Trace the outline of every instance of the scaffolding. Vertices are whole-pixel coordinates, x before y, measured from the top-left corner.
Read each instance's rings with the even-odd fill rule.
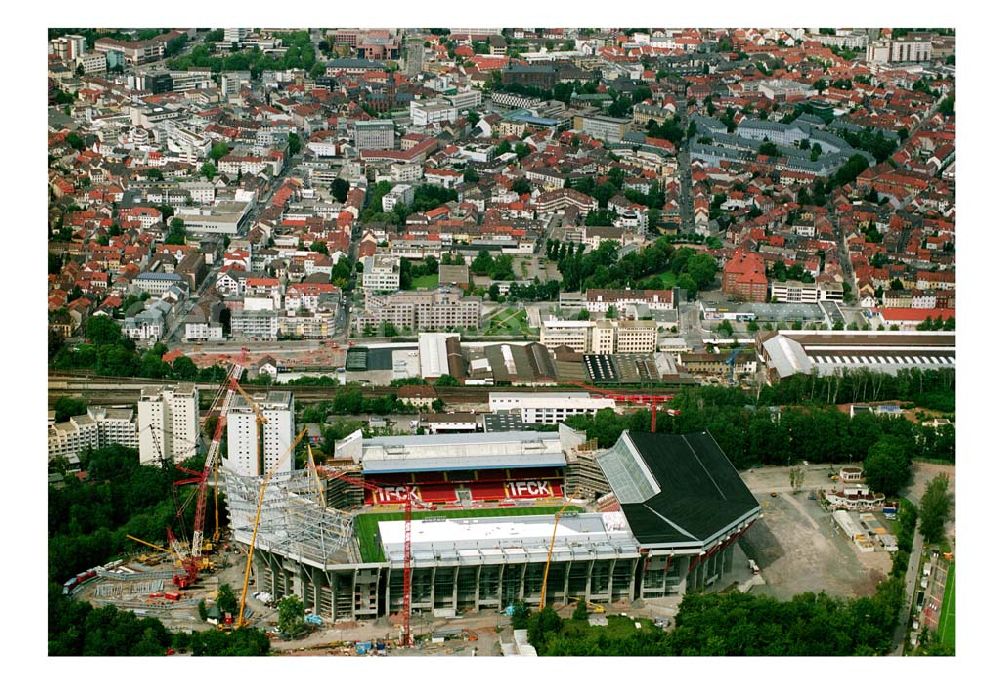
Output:
[[[275,474],[265,488],[256,547],[274,554],[319,567],[358,560],[353,543],[352,519],[350,514],[335,508],[323,507],[317,499],[317,486],[308,468],[289,472]],[[249,545],[252,535],[262,477],[237,475],[225,470],[226,500],[234,540]]]

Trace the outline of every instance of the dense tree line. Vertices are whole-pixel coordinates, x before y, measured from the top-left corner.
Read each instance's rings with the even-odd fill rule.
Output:
[[[125,537],[130,534],[151,542],[163,542],[167,527],[172,524],[179,504],[175,502],[173,481],[187,476],[174,469],[140,464],[136,450],[118,446],[112,446],[85,453],[80,466],[89,473],[85,481],[71,474],[66,474],[62,488],[48,487],[49,580],[59,584],[80,572],[113,559],[119,554],[137,547]],[[205,457],[198,455],[184,463],[187,467],[200,469]],[[194,503],[185,512],[184,524],[192,524]]]
[[[326,70],[324,64],[317,62],[315,49],[312,44],[307,31],[298,31],[279,35],[287,49],[280,57],[264,53],[256,46],[252,49],[238,51],[222,56],[216,56],[208,45],[203,44],[195,46],[190,53],[170,59],[167,65],[174,70],[187,70],[193,67],[210,69],[214,72],[250,71],[253,78],[259,78],[262,72],[275,70],[302,69],[308,72],[313,77],[320,75]]]
[[[359,387],[351,386],[345,386],[336,389],[334,397],[329,400],[305,407],[301,414],[301,421],[307,423],[323,423],[330,415],[347,415],[370,414],[384,415],[395,413],[410,413],[416,411],[416,408],[403,402],[395,395],[366,398]]]
[[[644,626],[635,630],[631,620],[611,616],[606,627],[590,627],[583,614],[564,620],[550,606],[534,614],[522,607],[521,615],[515,614],[514,626],[527,628],[529,640],[542,656],[812,656],[883,655],[891,649],[904,594],[903,576],[894,576],[879,585],[873,596],[847,600],[831,597],[823,593],[802,593],[785,602],[768,596],[739,593],[712,594],[692,593],[685,595],[676,618],[676,629],[670,633]]]
[[[572,256],[564,255],[559,261],[559,269],[563,276],[563,289],[568,292],[593,288],[614,288],[637,287],[641,289],[652,289],[663,288],[658,278],[639,280],[669,270],[678,276],[678,285],[687,290],[690,298],[697,290],[709,288],[714,282],[717,262],[710,254],[700,253],[686,247],[675,250],[668,240],[659,237],[650,247],[618,257],[618,244],[608,241],[602,242],[596,250],[585,254],[578,250]]]
[[[160,342],[141,353],[132,340],[122,335],[120,326],[113,318],[97,315],[89,318],[85,326],[85,335],[88,341],[74,346],[59,344],[52,357],[51,368],[59,370],[92,370],[99,376],[137,377],[186,381],[219,382],[225,378],[226,368],[216,365],[200,370],[188,356],[178,356],[170,364],[162,360],[168,349]]]
[[[874,130],[870,128],[863,128],[857,132],[845,129],[839,131],[839,135],[856,149],[867,151],[879,162],[885,162],[896,149],[899,143],[899,137],[895,134],[885,135],[882,130]]]
[[[781,383],[761,389],[759,400],[752,394],[734,388],[701,387],[679,392],[669,406],[682,412],[676,417],[658,416],[658,432],[689,433],[708,430],[735,466],[741,469],[763,464],[785,464],[806,461],[813,463],[863,462],[873,448],[877,458],[888,456],[877,476],[887,478],[878,490],[893,494],[909,481],[909,464],[916,456],[954,462],[955,439],[953,426],[931,428],[900,418],[859,414],[852,418],[823,399],[835,393],[836,403],[910,398],[909,393],[917,393],[911,372],[902,372],[898,377],[888,377],[880,390],[875,392],[858,384],[860,376],[846,394],[855,391],[856,397],[846,397],[843,386],[834,383],[834,377],[804,377],[791,384]],[[649,411],[640,410],[626,417],[602,410],[594,417],[571,417],[566,423],[587,432],[588,438],[596,438],[601,448],[610,446],[624,429],[650,430]],[[926,375],[928,392],[943,400],[949,399],[940,390],[947,388],[945,375]],[[900,458],[904,460],[902,472],[894,460]],[[779,410],[771,410],[770,405],[785,405]]]

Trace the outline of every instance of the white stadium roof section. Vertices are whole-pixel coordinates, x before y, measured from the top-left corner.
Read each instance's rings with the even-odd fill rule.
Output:
[[[426,471],[469,468],[512,467],[539,467],[562,466],[566,464],[559,432],[511,431],[512,432],[393,436],[371,438],[362,440],[360,463],[364,472]]]
[[[765,341],[763,345],[770,358],[772,368],[776,369],[782,379],[798,373],[808,373],[812,370],[813,364],[803,348],[799,343],[784,336],[779,335]]]
[[[455,561],[461,563],[473,563],[493,561],[545,561],[553,530],[554,514],[432,520],[413,520],[411,524],[411,543],[413,562],[417,567],[423,562]],[[565,513],[558,523],[552,561],[570,560],[593,555],[618,556],[622,553],[638,553],[639,546],[621,512]],[[404,521],[396,520],[379,522],[380,538],[388,561],[400,563],[403,557]]]

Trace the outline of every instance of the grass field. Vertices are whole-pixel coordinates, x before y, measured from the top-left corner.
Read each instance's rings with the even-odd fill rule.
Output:
[[[429,289],[436,288],[438,284],[438,274],[433,274],[431,275],[424,275],[412,279],[412,284],[414,289]]]
[[[401,508],[399,512],[367,513],[356,515],[354,521],[360,552],[364,562],[380,562],[385,561],[384,551],[378,537],[378,523],[382,521],[398,521],[405,518]],[[552,514],[560,510],[562,505],[516,508],[468,509],[414,512],[411,517],[416,520],[427,518],[438,518],[456,519],[468,517],[495,517],[502,516]],[[567,511],[579,511],[579,508],[571,507]]]
[[[953,562],[949,569],[944,596],[940,613],[940,617],[938,629],[939,639],[942,643],[952,647],[955,647],[955,566]]]
[[[527,315],[525,311],[513,307],[509,307],[502,310],[488,318],[489,325],[483,333],[485,336],[498,335],[521,335],[527,333]]]
[[[640,278],[639,282],[647,280],[658,278],[663,282],[664,288],[673,288],[677,283],[677,276],[672,271],[668,270],[661,273],[647,276]]]

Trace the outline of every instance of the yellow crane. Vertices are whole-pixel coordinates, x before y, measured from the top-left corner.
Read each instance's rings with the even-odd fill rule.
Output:
[[[554,522],[552,536],[549,544],[543,577],[538,610],[540,611],[545,608],[546,602],[548,576],[552,558],[559,522],[564,512],[572,505],[572,501],[576,500],[580,493],[579,489],[563,506],[554,516]]]
[[[272,477],[289,453],[300,443],[307,429],[304,427],[285,451],[275,465],[267,473],[261,481],[253,530],[249,545],[243,585],[240,598],[239,610],[236,622],[236,628],[243,627],[245,606],[251,572],[256,540],[258,533],[266,488]]]
[[[180,560],[177,559],[176,554],[171,549],[151,543],[129,534],[126,534],[126,538],[145,546],[172,556],[179,565]]]
[[[308,467],[312,475],[317,491],[317,499],[319,503],[323,508],[327,507],[325,491],[323,489],[322,483],[319,476],[310,444],[307,442],[306,446],[307,450]]]

